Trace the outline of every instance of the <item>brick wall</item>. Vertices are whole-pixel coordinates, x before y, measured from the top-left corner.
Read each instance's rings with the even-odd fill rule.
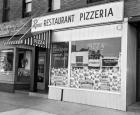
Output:
[[[110,2],[123,1],[121,0],[104,0],[92,3],[88,4],[87,3],[88,0],[61,0],[61,9],[71,9],[85,6],[97,5],[102,4],[109,2]]]
[[[83,6],[87,4],[87,0],[61,0],[61,9],[66,9],[79,7]]]
[[[17,20],[22,18],[22,8],[23,0],[9,0],[10,4],[9,14],[10,18],[9,16],[10,21],[13,20]],[[48,8],[49,0],[33,0],[32,5],[32,15],[36,14],[36,16],[35,17],[43,15],[46,15],[48,11]],[[61,0],[61,9],[65,10],[66,9],[71,9],[80,7],[88,5],[87,4],[87,0]],[[129,12],[129,13],[133,12],[131,11],[132,7],[133,7],[135,11],[138,11],[140,8],[139,9],[137,2],[138,4],[138,0],[137,1],[136,3],[136,0],[135,0],[131,1],[133,0],[127,0],[128,7],[130,6],[130,8],[128,8],[126,9],[130,9]],[[0,23],[2,22],[2,18],[3,6],[3,0],[0,0]],[[134,4],[131,5],[131,7],[130,5],[129,3],[129,2]],[[91,4],[89,5],[93,5],[95,4]],[[135,8],[137,5],[137,9]],[[139,4],[140,2],[140,0],[139,0]],[[116,1],[118,0],[114,0]],[[134,3],[133,2],[134,1]]]
[[[18,20],[22,18],[22,12],[23,4],[23,0],[9,0],[9,6],[10,4],[9,9],[9,18],[10,22],[12,20]],[[48,1],[50,0],[33,0],[32,9],[32,15],[36,13],[38,14],[35,16],[39,16],[43,13],[46,14],[43,12],[46,12],[47,14],[48,10]],[[0,0],[0,23],[2,23],[2,19],[3,7],[3,0]]]
[[[9,17],[10,15],[9,20],[15,20],[21,18],[22,18],[22,0],[10,0],[10,6],[9,15],[10,13]]]
[[[136,16],[140,15],[140,0],[125,0],[125,10],[124,11],[125,17]]]
[[[39,16],[44,15],[48,12],[48,6],[49,2],[48,4],[49,0],[33,0],[32,9],[32,15],[35,15],[35,17]]]
[[[2,18],[3,10],[3,2],[4,1],[0,0],[0,24],[2,22]]]

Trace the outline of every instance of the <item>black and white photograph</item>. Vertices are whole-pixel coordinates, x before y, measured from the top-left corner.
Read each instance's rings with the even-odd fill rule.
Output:
[[[140,0],[0,0],[0,115],[140,115]]]

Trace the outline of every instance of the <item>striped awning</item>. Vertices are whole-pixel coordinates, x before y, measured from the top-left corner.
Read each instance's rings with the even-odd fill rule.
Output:
[[[3,44],[8,45],[19,45],[23,44],[26,45],[35,46],[44,48],[48,48],[50,43],[50,32],[48,31],[49,32],[44,32],[33,35],[27,36],[29,37],[26,36],[22,37],[24,36],[18,37],[14,37],[10,40],[7,41]]]

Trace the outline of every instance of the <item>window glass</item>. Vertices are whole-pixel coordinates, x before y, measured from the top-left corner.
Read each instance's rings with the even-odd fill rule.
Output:
[[[31,16],[32,6],[32,0],[24,0],[23,3],[23,17],[26,17]]]
[[[26,6],[26,12],[31,12],[32,8],[32,3],[27,3]]]
[[[67,86],[68,84],[68,54],[69,44],[64,42],[60,42],[62,43],[53,43],[52,45],[52,49],[51,64],[51,85],[60,86]]]
[[[31,51],[19,50],[18,55],[18,73],[17,82],[29,82],[30,81],[31,73]]]
[[[26,3],[31,2],[33,1],[31,0],[25,0]]]
[[[60,0],[52,0],[52,10],[56,10],[60,9]]]
[[[5,22],[9,20],[9,0],[3,0],[3,12],[2,21]]]
[[[92,40],[74,41],[72,42],[71,63],[71,70],[70,83],[70,87],[77,88],[91,89],[98,90],[103,90],[119,92],[121,88],[121,81],[120,66],[121,42],[121,38],[117,38],[111,39],[113,38],[109,39],[104,39]]]
[[[0,72],[11,71],[13,70],[13,54],[14,56],[13,50],[1,50],[0,53]]]
[[[87,3],[94,3],[104,1],[106,0],[87,0]]]

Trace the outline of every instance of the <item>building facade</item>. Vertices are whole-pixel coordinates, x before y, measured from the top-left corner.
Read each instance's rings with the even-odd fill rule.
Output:
[[[29,95],[33,95],[33,92],[40,93],[48,96],[49,99],[73,102],[110,108],[126,111],[127,110],[127,106],[139,100],[140,95],[139,91],[140,87],[139,82],[139,16],[139,2],[135,0],[134,1],[128,0],[127,1],[123,0],[3,0],[0,4],[0,46],[0,90],[13,92],[16,90],[25,90],[29,92]]]
[[[127,25],[128,27],[127,19],[124,19],[124,1],[119,1],[106,3],[102,1],[98,2],[97,1],[91,4],[83,5],[88,2],[85,1],[75,8],[75,5],[71,8],[67,7],[66,9],[63,5],[67,3],[67,5],[72,4],[72,2],[67,2],[65,1],[62,5],[63,8],[47,15],[34,18],[32,21],[32,27],[31,32],[34,33],[51,31],[51,41],[50,60],[49,71],[49,87],[48,98],[57,100],[73,102],[104,107],[112,108],[122,110],[126,110],[126,83],[127,69],[127,41],[128,43],[127,34]]]
[[[36,62],[36,58],[32,58],[30,57],[35,57],[35,52],[39,52],[39,50],[41,50],[46,51],[42,48],[38,48],[38,50],[35,49],[37,49],[33,44],[29,45],[24,45],[29,41],[25,40],[24,41],[25,43],[23,44],[19,42],[20,43],[14,43],[18,40],[28,38],[32,36],[31,33],[31,22],[33,17],[36,17],[44,14],[48,12],[49,12],[49,2],[46,0],[47,1],[43,1],[33,0],[35,1],[29,0],[1,0],[0,3],[0,42],[1,48],[0,46],[1,56],[1,68],[0,77],[1,75],[0,82],[0,90],[4,91],[13,92],[16,90],[22,90],[33,91],[36,89],[31,82],[31,76],[34,76],[34,62]],[[48,35],[44,34],[44,37]]]

